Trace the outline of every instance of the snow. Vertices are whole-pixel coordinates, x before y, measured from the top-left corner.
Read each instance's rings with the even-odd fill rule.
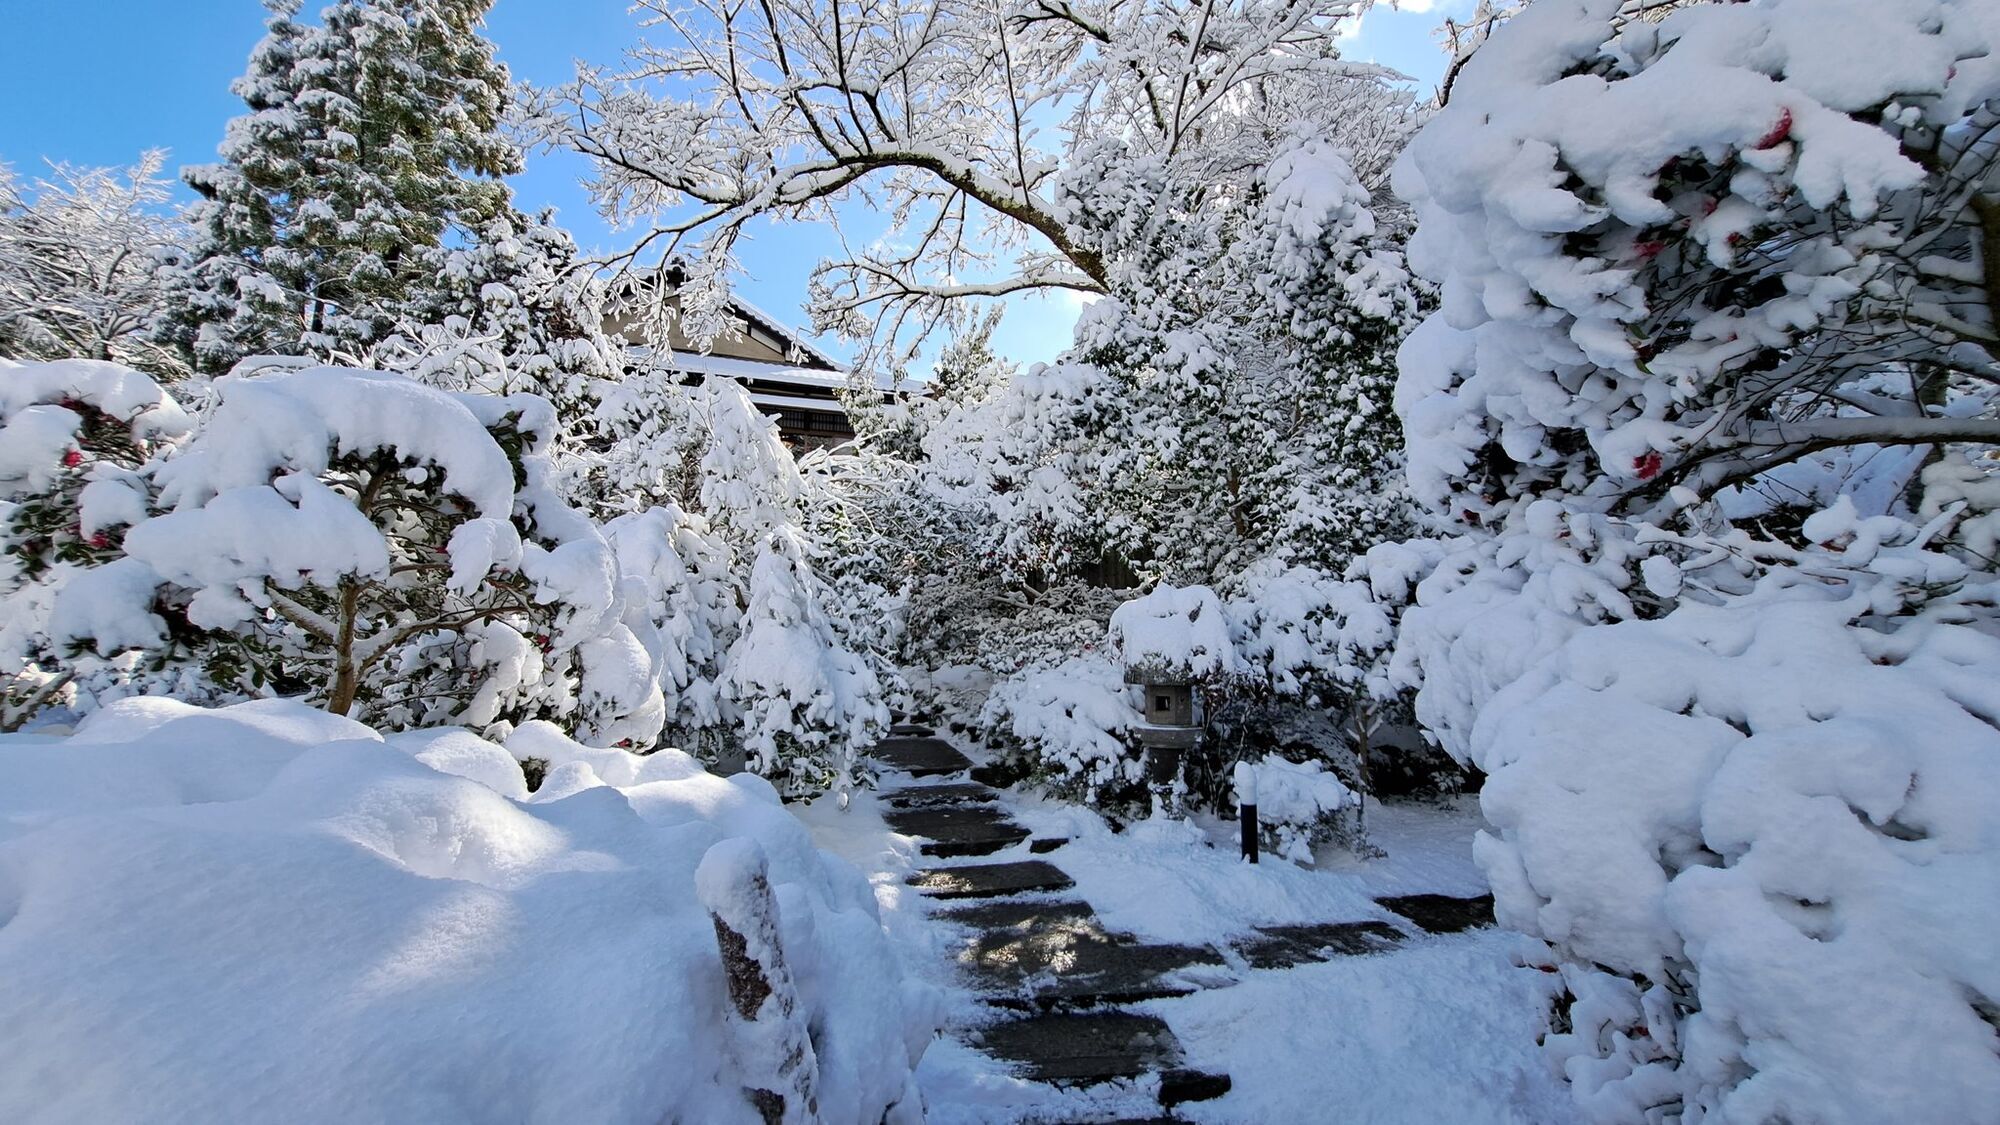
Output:
[[[1202,971],[1195,994],[1141,1005],[1168,1022],[1196,1067],[1230,1073],[1234,1089],[1217,1101],[1180,1106],[1176,1114],[1194,1122],[1320,1121],[1333,1112],[1387,1125],[1453,1121],[1563,1125],[1578,1119],[1555,1068],[1537,1045],[1555,975],[1518,966],[1539,959],[1535,944],[1511,933],[1491,930],[1413,939],[1398,951],[1288,969]],[[1393,919],[1373,898],[1398,893],[1480,894],[1486,885],[1471,857],[1470,836],[1479,823],[1476,803],[1369,805],[1368,818],[1385,855],[1371,858],[1324,848],[1317,870],[1284,863],[1244,864],[1236,852],[1233,824],[1145,821],[1118,832],[1086,808],[1009,792],[1008,813],[1040,837],[1065,836],[1071,841],[1046,857],[1075,878],[1078,886],[1058,897],[1087,900],[1108,927],[1150,940],[1226,944],[1260,924]],[[912,869],[936,864],[882,824],[879,796],[862,791],[844,808],[830,796],[800,810],[816,841],[866,871],[906,969],[934,996],[936,1017],[948,1030],[924,1055],[917,1074],[931,1122],[1118,1120],[1153,1113],[1150,1083],[1063,1091],[1014,1077],[999,1063],[953,1038],[1001,1015],[969,993],[952,968],[962,933],[931,918],[935,903],[902,884]]]
[[[33,405],[6,415],[4,425],[0,425],[0,484],[15,494],[39,493],[48,490],[62,469],[65,452],[74,448],[74,435],[82,420],[72,411],[54,405]]]
[[[270,485],[229,489],[209,499],[202,507],[169,512],[132,527],[124,541],[129,558],[150,566],[162,579],[197,590],[201,596],[197,626],[224,629],[250,620],[262,599],[261,581],[267,578],[278,589],[297,590],[310,578],[315,584],[330,585],[340,577],[383,578],[389,573],[390,557],[381,532],[346,499],[312,476],[286,475]],[[75,597],[72,587],[63,600]]]
[[[1217,1123],[1346,1120],[1394,1125],[1450,1122],[1471,1125],[1560,1125],[1577,1120],[1560,1078],[1537,1049],[1550,976],[1516,967],[1514,960],[1529,943],[1514,934],[1488,930],[1444,940],[1419,940],[1391,955],[1349,957],[1254,975],[1236,986],[1142,1006],[1168,1019],[1196,1068],[1230,1074],[1233,1090],[1217,1100],[1179,1106],[1179,1115],[1188,1121]]]
[[[1308,829],[1327,817],[1357,803],[1356,795],[1320,761],[1296,763],[1273,754],[1254,761],[1239,762],[1238,783],[1239,803],[1244,803],[1244,780],[1248,781],[1249,803],[1256,803],[1260,820],[1297,829]],[[1310,854],[1296,855],[1293,848],[1283,848],[1282,853],[1294,858],[1310,859]]]
[[[1550,1040],[1594,1119],[1619,1120],[1667,1096],[1728,1118],[1991,1120],[2000,1092],[1991,1026],[1968,1000],[2000,986],[2000,959],[1988,937],[2000,917],[2000,837],[1984,812],[2000,795],[2000,744],[1991,725],[2000,642],[1962,625],[1919,619],[1888,633],[1850,623],[1875,598],[1864,580],[1845,592],[1774,574],[1749,597],[1723,606],[1684,605],[1666,618],[1582,630],[1491,700],[1473,733],[1474,759],[1491,773],[1481,796],[1490,825],[1475,849],[1494,886],[1501,922],[1547,939],[1573,963],[1563,971],[1580,1001],[1576,1032]],[[1810,533],[1845,540],[1850,557],[1887,573],[1925,573],[1879,545],[1880,526],[1845,506],[1814,517]],[[1608,971],[1665,983],[1698,975],[1697,1008],[1680,1021],[1665,1019],[1666,984],[1646,992]]]
[[[276,471],[315,476],[324,473],[335,456],[383,451],[433,466],[444,474],[443,489],[464,498],[480,515],[504,520],[512,514],[515,486],[513,467],[469,405],[484,396],[454,396],[395,373],[328,367],[224,376],[214,384],[220,402],[203,424],[203,449],[180,457],[161,469],[162,503],[184,510],[200,506],[230,489],[267,486]],[[496,399],[493,405],[504,409],[509,399]]]
[[[762,781],[716,778],[693,768],[618,788],[604,783],[575,746],[570,791],[526,800],[506,750],[461,731],[425,731],[385,740],[361,725],[275,700],[207,711],[164,700],[130,700],[99,711],[70,739],[0,737],[0,958],[9,986],[0,997],[0,1117],[54,1121],[140,1120],[758,1121],[723,1037],[726,997],[714,930],[696,892],[697,865],[712,846],[755,847],[765,856],[803,1017],[816,1029],[819,1107],[825,1120],[875,1121],[908,1096],[913,1046],[898,968],[865,880],[815,847]]]
[[[1182,683],[1235,674],[1239,667],[1228,618],[1216,593],[1205,586],[1178,587],[1162,584],[1149,593],[1120,605],[1111,616],[1109,642],[1113,652],[1126,668],[1150,675],[1185,677]]]
[[[0,420],[5,420],[38,404],[72,402],[87,405],[130,425],[134,441],[183,436],[191,427],[191,421],[177,401],[148,376],[121,364],[100,360],[64,359],[37,363],[9,363],[0,382]]]
[[[62,596],[56,598],[48,620],[48,635],[59,645],[89,640],[101,656],[131,648],[144,648],[159,644],[165,639],[165,622],[151,610],[161,577],[141,560],[126,557],[96,568],[77,570],[62,588]]]

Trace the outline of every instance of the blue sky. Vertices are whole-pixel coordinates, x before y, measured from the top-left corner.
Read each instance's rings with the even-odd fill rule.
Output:
[[[242,109],[228,89],[262,32],[264,10],[258,0],[0,0],[0,159],[32,177],[44,158],[82,164],[124,165],[149,146],[170,149],[170,168],[211,160],[226,121]],[[517,78],[552,84],[570,75],[576,60],[611,64],[639,32],[624,0],[497,0],[487,31]],[[741,254],[750,277],[740,285],[744,296],[783,319],[801,324],[807,274],[834,243],[826,231],[765,228]],[[1441,15],[1436,6],[1469,6],[1469,0],[1404,0],[1399,11],[1383,5],[1370,12],[1348,48],[1349,57],[1384,62],[1414,76],[1425,90],[1435,84],[1444,62],[1431,37]],[[536,154],[514,185],[518,204],[525,209],[553,206],[585,247],[621,248],[629,236],[611,229],[594,213],[578,180],[588,169],[583,159],[567,154]],[[1077,306],[1072,297],[1026,299],[1011,310],[996,340],[1002,351],[1023,361],[1048,359],[1067,341]]]

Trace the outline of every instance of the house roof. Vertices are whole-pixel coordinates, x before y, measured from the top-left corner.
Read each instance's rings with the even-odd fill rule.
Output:
[[[727,376],[738,379],[836,390],[850,387],[852,375],[837,367],[827,369],[769,363],[765,361],[691,352],[671,352],[669,361],[674,369],[690,374]],[[878,376],[875,381],[877,388],[886,391],[896,390],[895,384]],[[632,348],[635,355],[650,355],[652,348]]]

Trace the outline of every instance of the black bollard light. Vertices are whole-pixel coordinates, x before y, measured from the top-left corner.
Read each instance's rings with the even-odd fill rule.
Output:
[[[1259,829],[1254,768],[1247,762],[1239,761],[1234,767],[1233,778],[1240,814],[1242,855],[1251,865],[1259,862]]]

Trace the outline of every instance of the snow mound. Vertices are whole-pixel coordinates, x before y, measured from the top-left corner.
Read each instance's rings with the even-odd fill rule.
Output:
[[[132,699],[99,710],[69,739],[0,737],[0,977],[0,1119],[50,1121],[169,1120],[679,1121],[756,1122],[739,1064],[721,1034],[728,999],[714,928],[696,893],[696,868],[711,845],[738,838],[766,855],[783,945],[817,1057],[818,1103],[825,1121],[914,1120],[919,1108],[909,1074],[928,1032],[906,1037],[900,973],[864,878],[818,850],[761,779],[712,777],[681,755],[649,759],[579,747],[544,727],[523,728],[521,748],[555,761],[564,785],[527,797],[512,751],[454,729],[382,737],[366,727],[288,702],[258,702],[212,711],[160,699]]]

